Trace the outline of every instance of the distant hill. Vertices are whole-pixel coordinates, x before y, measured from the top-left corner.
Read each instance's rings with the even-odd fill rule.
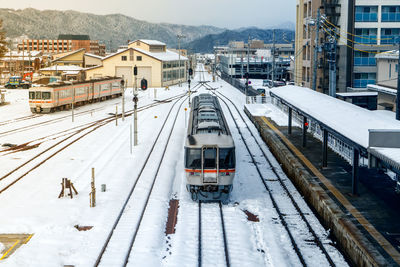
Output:
[[[155,39],[165,42],[169,46],[176,46],[177,40],[176,35],[181,33],[185,35],[184,42],[189,42],[202,37],[208,34],[222,33],[225,29],[209,26],[191,26],[163,23],[157,24],[135,19],[131,17],[119,14],[105,15],[98,15],[73,11],[62,11],[48,10],[42,11],[30,8],[14,10],[12,9],[0,9],[0,18],[3,19],[3,26],[6,32],[7,37],[18,37],[26,34],[29,38],[46,39],[57,39],[59,34],[88,34],[92,40],[99,40],[104,43],[109,47],[110,43],[114,49],[121,45],[126,44],[128,40],[143,39]]]
[[[185,47],[191,51],[203,53],[208,53],[212,52],[215,45],[225,45],[229,43],[229,41],[243,41],[247,43],[249,35],[251,39],[257,39],[262,40],[266,43],[273,43],[273,29],[266,29],[250,28],[244,29],[242,28],[238,30],[227,30],[221,33],[217,34],[210,34],[186,44]],[[288,43],[295,38],[295,30],[279,29],[275,29],[275,38],[277,43]]]

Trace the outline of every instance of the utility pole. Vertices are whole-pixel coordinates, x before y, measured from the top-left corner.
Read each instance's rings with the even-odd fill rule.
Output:
[[[316,23],[316,27],[315,44],[314,50],[313,69],[313,88],[312,88],[315,92],[317,89],[317,84],[316,86],[317,80],[317,76],[318,52],[319,47],[318,43],[319,39],[319,32],[321,16],[320,13],[320,8],[318,8],[317,13]]]
[[[72,106],[72,122],[74,122],[74,109],[75,95],[75,87],[73,87],[73,91]],[[72,84],[73,86],[73,81]]]
[[[137,68],[135,65],[134,69],[135,83],[134,96],[133,100],[134,104],[134,146],[137,146],[138,142],[138,138],[137,136],[138,132],[137,125],[137,107],[138,99],[137,94],[138,96],[137,89]]]
[[[276,43],[275,34],[275,29],[273,29],[273,39],[272,56],[272,85],[274,88],[275,80],[275,71],[276,73],[275,66],[275,41]]]
[[[178,41],[178,46],[179,62],[179,71],[178,69],[179,76],[178,74],[179,80],[179,87],[181,87],[181,68],[180,70],[181,66],[181,56],[180,41],[183,38],[185,38],[185,36],[181,34],[179,34],[177,35]]]
[[[397,90],[396,107],[396,120],[400,120],[400,38],[398,38],[399,48],[399,54],[398,69],[398,75]]]
[[[247,53],[247,72],[249,75],[249,65],[250,61],[249,63],[250,53],[250,34],[248,37]]]
[[[243,51],[241,54],[241,79],[243,79]]]
[[[216,54],[217,55],[216,51],[216,47],[214,47],[214,60],[213,75],[213,82],[215,82],[216,78],[215,80],[216,72],[216,66],[217,58]]]
[[[122,79],[120,83],[122,91],[122,121],[124,121],[125,115],[125,88],[124,86],[126,82],[125,83],[124,76],[122,76]]]
[[[328,59],[330,67],[329,70],[329,95],[333,97],[336,97],[336,39],[332,37],[328,45],[328,49],[329,53]]]

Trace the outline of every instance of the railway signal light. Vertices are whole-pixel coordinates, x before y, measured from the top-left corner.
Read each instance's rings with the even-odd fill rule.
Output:
[[[191,68],[189,68],[189,76],[192,76],[193,74],[193,69]]]
[[[244,79],[249,79],[249,73],[247,71],[244,76],[246,78]]]
[[[142,90],[146,90],[147,88],[147,80],[143,78],[141,81],[141,88]]]
[[[137,66],[134,66],[133,70],[134,72],[134,76],[137,76],[138,73]]]

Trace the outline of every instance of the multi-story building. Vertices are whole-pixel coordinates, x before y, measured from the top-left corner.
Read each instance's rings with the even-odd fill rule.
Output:
[[[18,45],[18,51],[27,51],[25,52],[34,51],[39,51],[50,54],[68,52],[84,48],[88,52],[96,55],[105,56],[105,49],[106,49],[104,44],[100,44],[98,40],[90,40],[90,37],[87,35],[59,35],[58,40],[40,39],[25,39],[21,41]]]
[[[348,87],[365,88],[367,84],[373,84],[377,82],[377,69],[375,57],[377,53],[394,49],[394,43],[400,34],[400,2],[396,0],[297,0],[296,46],[296,63],[295,67],[296,83],[312,88],[314,55],[317,14],[318,7],[324,17],[321,22],[318,46],[322,47],[318,54],[317,67],[317,91],[328,92],[329,82],[329,68],[327,52],[322,48],[329,39],[336,38],[337,91],[346,91]]]
[[[137,75],[139,87],[141,79],[146,79],[149,87],[163,87],[179,83],[187,80],[187,76],[188,58],[184,56],[172,51],[167,48],[165,43],[155,40],[140,40],[129,42],[127,47],[105,57],[101,59],[101,63],[97,66],[85,69],[86,77],[88,79],[97,77],[112,76],[124,77],[127,81],[127,86],[134,86],[134,80],[133,71],[135,66],[137,67]]]

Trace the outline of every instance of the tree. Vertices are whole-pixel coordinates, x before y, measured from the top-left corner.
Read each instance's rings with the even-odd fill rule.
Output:
[[[2,27],[3,22],[0,18],[0,58],[2,58],[6,53],[8,51],[7,46],[7,42],[5,38],[6,38],[5,32]]]

